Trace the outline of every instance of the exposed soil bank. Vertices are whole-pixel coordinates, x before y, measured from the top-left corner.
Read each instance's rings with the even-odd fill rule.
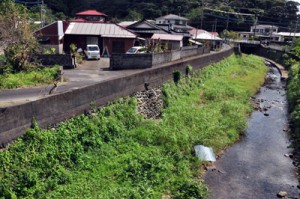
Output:
[[[288,194],[288,198],[299,198],[298,181],[296,175],[296,170],[293,164],[293,160],[284,156],[293,150],[288,148],[290,144],[289,137],[286,132],[288,123],[287,104],[285,93],[285,82],[280,82],[280,75],[276,68],[271,68],[265,86],[261,87],[259,94],[256,97],[255,102],[258,106],[257,110],[253,112],[248,121],[248,127],[242,140],[226,151],[222,157],[215,163],[216,169],[209,170],[204,176],[205,181],[208,185],[211,192],[211,199],[268,199],[277,198],[277,194],[281,191],[286,191]]]

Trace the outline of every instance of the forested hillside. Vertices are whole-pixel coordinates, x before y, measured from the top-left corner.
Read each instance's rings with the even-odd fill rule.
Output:
[[[66,0],[45,0],[46,5],[55,12],[62,12],[67,16],[72,17],[77,12],[86,9],[95,9],[105,13],[110,16],[111,19],[117,22],[121,20],[136,20],[144,18],[149,19],[154,19],[157,17],[171,13],[184,16],[190,19],[193,26],[200,27],[201,25],[201,16],[202,10],[204,10],[203,21],[203,25],[206,29],[210,29],[212,27],[211,23],[216,23],[219,30],[225,29],[227,21],[229,22],[229,29],[249,29],[249,26],[255,24],[255,19],[257,16],[259,24],[272,24],[282,27],[283,31],[288,31],[295,28],[297,8],[297,3],[292,1],[280,0],[154,0],[150,1],[146,0],[84,0],[80,1]],[[234,12],[252,14],[251,16],[232,14],[227,15],[227,12]]]

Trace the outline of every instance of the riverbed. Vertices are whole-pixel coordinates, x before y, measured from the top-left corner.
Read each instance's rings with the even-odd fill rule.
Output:
[[[292,149],[290,148],[290,144],[288,132],[288,122],[287,103],[285,90],[286,82],[281,80],[280,72],[275,67],[270,67],[270,71],[267,76],[265,85],[261,87],[257,95],[252,99],[257,109],[251,115],[248,121],[248,127],[245,132],[245,134],[238,143],[226,150],[222,156],[214,163],[213,169],[208,170],[204,175],[205,182],[209,187],[211,199],[269,199],[278,198],[277,194],[282,191],[286,192],[289,198],[299,198],[299,189],[297,188],[298,182],[296,174],[296,169],[291,158]]]

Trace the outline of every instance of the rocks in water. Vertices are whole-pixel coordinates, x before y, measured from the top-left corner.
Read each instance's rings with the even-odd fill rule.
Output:
[[[251,97],[250,99],[251,103],[255,110],[257,110],[261,112],[265,112],[271,108],[273,106],[269,105],[264,105],[263,103],[268,101],[264,99],[262,99]],[[265,114],[267,114],[266,112]]]
[[[163,106],[162,92],[160,88],[153,88],[147,90],[136,93],[135,95],[137,99],[138,105],[138,112],[144,116],[146,118],[158,119],[160,117]]]
[[[264,113],[265,116],[269,116],[269,114],[268,113]]]
[[[288,154],[283,155],[286,157],[288,157],[293,158],[293,154],[292,153],[288,153]]]
[[[281,191],[276,195],[280,198],[285,198],[288,194],[288,193],[284,191]]]

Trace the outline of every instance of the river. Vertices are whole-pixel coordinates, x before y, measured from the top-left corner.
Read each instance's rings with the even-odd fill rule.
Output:
[[[223,155],[214,163],[214,168],[207,171],[204,175],[205,182],[209,187],[211,199],[269,199],[278,198],[277,195],[281,190],[287,192],[289,198],[299,198],[298,181],[296,175],[296,169],[291,158],[286,156],[292,152],[287,131],[288,127],[288,123],[287,102],[285,92],[285,81],[281,81],[279,72],[275,67],[270,67],[270,71],[265,85],[261,87],[259,92],[253,100],[257,105],[258,108],[252,113],[248,121],[248,127],[245,132],[240,141],[225,151]]]

